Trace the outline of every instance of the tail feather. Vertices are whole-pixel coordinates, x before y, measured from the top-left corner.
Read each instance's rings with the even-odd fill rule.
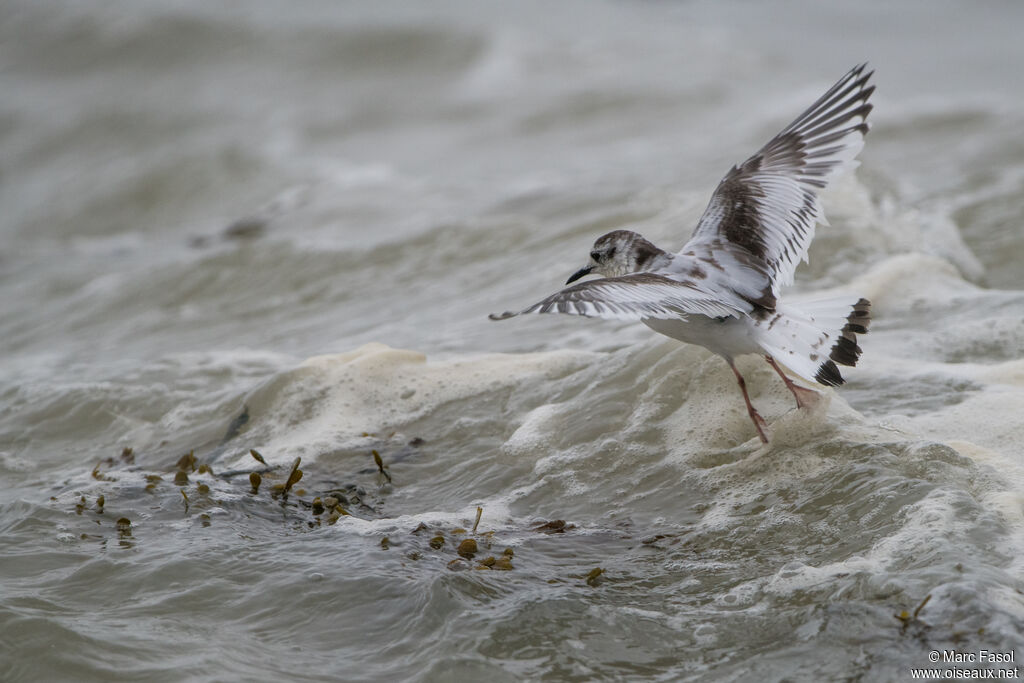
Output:
[[[804,378],[828,386],[839,386],[845,381],[837,365],[855,366],[862,352],[857,342],[857,335],[867,333],[870,322],[870,301],[859,297],[853,304],[850,297],[802,302],[798,305],[779,304],[774,312],[758,323],[760,345],[768,354]]]

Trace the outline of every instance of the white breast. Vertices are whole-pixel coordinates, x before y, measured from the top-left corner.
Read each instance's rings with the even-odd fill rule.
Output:
[[[685,319],[643,319],[643,323],[660,334],[688,343],[700,345],[728,360],[744,354],[763,353],[758,344],[754,341],[752,321],[746,317],[729,317],[722,320],[701,315],[690,315]]]

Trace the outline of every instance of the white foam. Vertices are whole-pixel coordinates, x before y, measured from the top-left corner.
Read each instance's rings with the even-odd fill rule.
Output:
[[[351,515],[341,516],[334,526],[337,530],[364,536],[372,536],[384,533],[410,533],[422,523],[433,526],[470,528],[476,516],[476,504],[454,511],[443,511],[437,510],[377,519],[367,519]],[[516,527],[510,525],[510,511],[506,503],[499,499],[489,499],[480,503],[484,510],[479,527],[480,531],[501,531]]]
[[[969,457],[979,457],[1000,469],[1010,467],[1019,472],[1024,464],[1021,460],[1020,445],[1024,443],[1024,421],[1020,416],[1024,415],[1024,390],[1019,386],[992,385],[976,392],[972,392],[959,402],[928,413],[916,416],[909,421],[915,431],[921,434],[948,443],[957,442],[962,444],[960,451]]]
[[[903,207],[890,198],[875,200],[866,185],[853,174],[848,174],[837,179],[821,197],[827,214],[835,225],[819,227],[812,248],[812,254],[820,254],[826,250],[837,252],[852,245],[859,251],[883,255],[916,253],[926,255],[945,262],[975,281],[983,275],[984,268],[964,241],[956,225],[946,213],[937,210],[929,211]]]
[[[568,351],[516,355],[492,354],[429,363],[424,354],[373,343],[347,353],[312,357],[293,369],[280,374],[249,397],[250,421],[255,427],[247,433],[247,443],[261,452],[270,462],[283,463],[298,455],[310,460],[320,454],[365,443],[364,433],[386,435],[428,415],[447,403],[495,393],[531,380],[557,377],[571,372],[591,361],[596,354]]]
[[[843,561],[825,564],[817,567],[795,560],[787,563],[765,581],[761,587],[765,593],[780,596],[787,596],[797,592],[814,590],[822,586],[835,586],[838,578],[848,575],[860,573],[873,573],[879,571],[881,567],[877,562],[861,556],[855,555]]]
[[[947,261],[937,257],[920,253],[906,253],[886,259],[878,263],[849,286],[851,290],[861,292],[872,301],[872,311],[874,319],[911,308],[921,308],[923,304],[930,302],[937,303],[952,296],[977,295],[983,290],[961,279],[955,267]]]
[[[505,453],[514,456],[535,451],[545,444],[550,442],[550,435],[557,431],[567,418],[567,414],[575,411],[575,406],[564,404],[543,404],[527,413],[521,424],[503,444],[502,449]]]
[[[894,378],[920,378],[951,387],[948,404],[911,416],[889,415],[887,421],[908,432],[945,442],[962,441],[967,452],[980,453],[977,448],[1002,455],[1003,463],[1020,470],[1024,465],[1018,446],[1024,439],[1024,361],[1019,359],[997,362],[985,355],[993,347],[1000,353],[1019,328],[1019,293],[984,289],[964,280],[952,265],[931,255],[907,254],[887,259],[858,279],[856,284],[872,300],[875,325],[863,343],[865,354],[857,374],[867,383],[890,381]],[[996,344],[993,331],[1005,329],[1008,322],[1006,344]],[[947,358],[954,350],[965,359],[951,363]]]

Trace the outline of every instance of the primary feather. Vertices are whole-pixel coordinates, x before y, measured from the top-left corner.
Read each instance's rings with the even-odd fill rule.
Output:
[[[689,242],[683,247],[682,252],[706,256],[721,252],[739,252],[762,266],[773,297],[778,297],[780,287],[791,284],[797,264],[806,258],[816,224],[823,216],[818,194],[834,176],[855,165],[854,159],[862,148],[868,127],[866,119],[872,108],[868,100],[875,88],[867,84],[873,72],[864,73],[866,64],[854,68],[803,113],[745,162],[732,168],[718,185]]]

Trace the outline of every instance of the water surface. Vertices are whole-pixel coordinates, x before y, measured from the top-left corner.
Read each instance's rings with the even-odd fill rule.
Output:
[[[1024,652],[1024,452],[1024,229],[1024,94],[1018,87],[1020,3],[829,3],[574,3],[381,5],[346,3],[54,2],[10,1],[0,8],[0,339],[0,678],[13,681],[208,680],[905,680],[934,650]],[[843,178],[823,199],[831,225],[821,227],[795,291],[852,290],[873,300],[875,320],[849,384],[800,413],[767,365],[753,357],[740,365],[774,436],[761,450],[727,366],[704,350],[655,336],[643,326],[552,316],[493,323],[485,315],[533,302],[557,289],[604,231],[628,225],[672,250],[684,243],[717,181],[860,60],[877,68],[874,122],[857,174]],[[299,457],[304,475],[286,496],[272,494]],[[471,537],[478,552],[465,558],[456,549]],[[255,494],[249,472],[263,472]]]

